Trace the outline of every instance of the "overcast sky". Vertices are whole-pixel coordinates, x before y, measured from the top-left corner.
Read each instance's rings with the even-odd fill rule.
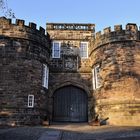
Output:
[[[15,13],[16,18],[23,19],[27,20],[26,21],[26,25],[28,22],[33,22],[37,23],[38,26],[43,26],[45,29],[46,23],[46,22],[69,23],[92,23],[96,24],[96,32],[100,30],[103,30],[103,28],[110,26],[113,28],[113,25],[118,24],[122,24],[124,28],[127,23],[137,23],[138,27],[140,24],[140,0],[7,0],[9,8],[11,8]]]

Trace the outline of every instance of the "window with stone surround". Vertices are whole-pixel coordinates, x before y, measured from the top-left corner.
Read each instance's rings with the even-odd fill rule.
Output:
[[[52,58],[60,58],[60,54],[61,46],[61,42],[57,41],[53,41],[52,48]]]
[[[45,64],[43,64],[43,70],[42,75],[43,73],[42,78],[42,86],[48,89],[48,83],[49,73],[49,69],[47,65]]]
[[[88,58],[88,42],[81,42],[80,45],[80,54],[81,58]]]
[[[34,106],[34,95],[28,95],[28,106],[29,108],[33,108]]]
[[[93,88],[94,90],[98,88],[100,88],[101,84],[101,78],[99,74],[100,72],[100,67],[101,66],[97,65],[92,69],[92,74]]]

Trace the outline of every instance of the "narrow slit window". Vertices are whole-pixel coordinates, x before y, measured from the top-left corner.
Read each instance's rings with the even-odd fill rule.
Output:
[[[99,74],[100,72],[100,66],[98,65],[94,67],[92,71],[93,79],[92,78],[93,84],[93,88],[94,90],[98,88],[100,88],[101,84],[101,78]]]
[[[46,64],[43,64],[43,69],[42,82],[42,86],[48,89],[48,83],[49,73],[49,69]]]

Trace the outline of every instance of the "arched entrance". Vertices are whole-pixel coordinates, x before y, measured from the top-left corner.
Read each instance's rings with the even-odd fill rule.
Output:
[[[66,86],[59,89],[55,91],[54,95],[53,110],[53,121],[64,122],[86,122],[88,119],[87,115],[88,113],[87,105],[88,103],[88,97],[84,90],[83,90],[80,88],[70,85],[71,86]]]

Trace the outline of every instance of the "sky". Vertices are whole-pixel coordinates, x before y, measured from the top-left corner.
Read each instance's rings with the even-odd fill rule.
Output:
[[[26,22],[27,26],[29,22],[33,22],[37,24],[38,25],[37,27],[41,26],[46,29],[46,23],[54,22],[55,23],[91,23],[95,24],[96,28],[95,27],[96,32],[101,31],[105,28],[111,26],[111,27],[113,31],[114,25],[122,24],[124,29],[127,23],[136,23],[139,27],[140,25],[140,0],[7,0],[8,4],[8,7],[12,9],[15,14],[16,18],[20,19],[24,19]]]

